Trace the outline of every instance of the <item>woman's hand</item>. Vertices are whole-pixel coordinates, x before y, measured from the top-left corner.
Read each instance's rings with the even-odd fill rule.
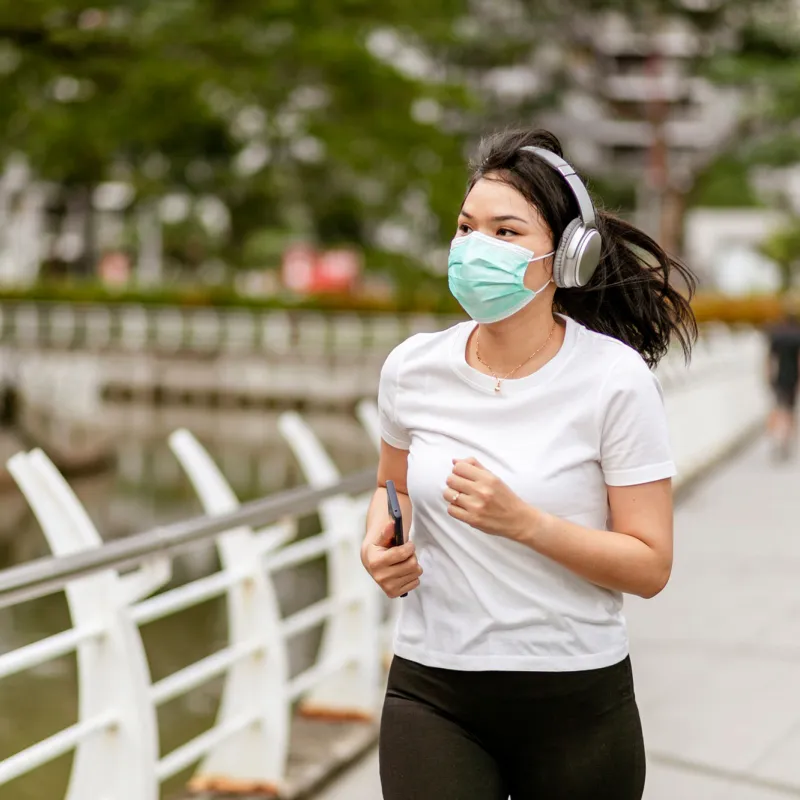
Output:
[[[417,588],[420,584],[419,577],[423,571],[417,560],[414,543],[409,541],[400,546],[391,546],[394,539],[394,522],[390,522],[368,533],[362,547],[362,562],[371,576],[389,598],[396,598]]]
[[[527,528],[535,523],[536,510],[527,504],[496,476],[485,468],[474,458],[453,460],[454,467],[446,482],[448,487],[442,495],[448,506],[448,513],[453,517],[486,533],[512,539],[519,539]]]

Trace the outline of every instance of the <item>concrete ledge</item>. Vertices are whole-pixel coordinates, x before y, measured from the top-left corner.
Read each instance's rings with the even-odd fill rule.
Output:
[[[711,454],[708,459],[690,468],[681,471],[674,482],[674,495],[676,503],[682,501],[692,492],[721,465],[733,458],[755,442],[764,433],[766,417],[759,419],[746,428],[742,433],[717,451]]]
[[[287,780],[282,790],[272,791],[267,787],[237,786],[207,779],[208,788],[183,794],[184,800],[306,800],[360,759],[377,744],[379,726],[377,720],[369,722],[343,721],[325,721],[308,718],[298,714],[293,718]],[[201,776],[197,786],[204,782]]]

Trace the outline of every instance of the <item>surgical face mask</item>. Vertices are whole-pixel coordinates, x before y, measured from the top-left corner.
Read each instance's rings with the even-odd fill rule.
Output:
[[[492,323],[508,318],[523,308],[549,285],[550,279],[537,291],[530,290],[524,284],[524,277],[529,263],[548,257],[551,253],[536,257],[532,251],[517,245],[477,232],[473,232],[465,236],[457,237],[451,244],[448,266],[448,279],[450,291],[471,318],[480,323]]]

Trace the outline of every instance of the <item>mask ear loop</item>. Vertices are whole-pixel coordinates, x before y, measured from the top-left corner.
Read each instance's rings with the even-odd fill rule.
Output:
[[[551,276],[541,288],[537,290],[531,290],[534,298],[544,291],[551,282],[553,282],[553,278],[551,274]],[[528,262],[528,266],[536,261],[542,260],[549,257],[554,255],[556,251],[551,251],[551,252],[537,257],[532,259]]]

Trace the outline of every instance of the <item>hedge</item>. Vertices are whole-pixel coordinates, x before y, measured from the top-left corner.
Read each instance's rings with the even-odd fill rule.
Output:
[[[41,284],[21,290],[0,289],[0,302],[68,302],[80,304],[139,304],[151,306],[177,306],[203,308],[241,308],[255,310],[313,310],[370,313],[425,313],[460,314],[460,308],[448,292],[421,291],[393,299],[356,295],[323,295],[300,297],[286,295],[266,297],[243,296],[228,288],[188,288],[166,287],[155,289],[115,289],[92,283],[68,284],[67,283]],[[761,325],[779,319],[787,307],[800,312],[800,298],[788,299],[774,295],[735,297],[705,293],[693,298],[693,308],[699,323],[717,322]]]
[[[222,287],[161,287],[153,289],[135,288],[116,289],[93,283],[54,283],[36,285],[23,289],[0,288],[0,302],[67,302],[79,304],[138,304],[150,306],[175,306],[205,308],[240,308],[256,310],[314,310],[385,313],[424,312],[450,314],[459,312],[459,306],[446,290],[446,283],[443,291],[418,291],[387,299],[375,296],[330,294],[307,296],[279,295],[264,297],[243,295],[230,288]]]
[[[692,305],[696,317],[699,323],[718,322],[733,324],[764,325],[781,319],[788,310],[800,310],[800,303],[795,299],[789,299],[776,295],[770,295],[743,297],[729,297],[724,295],[702,294],[694,298]]]

